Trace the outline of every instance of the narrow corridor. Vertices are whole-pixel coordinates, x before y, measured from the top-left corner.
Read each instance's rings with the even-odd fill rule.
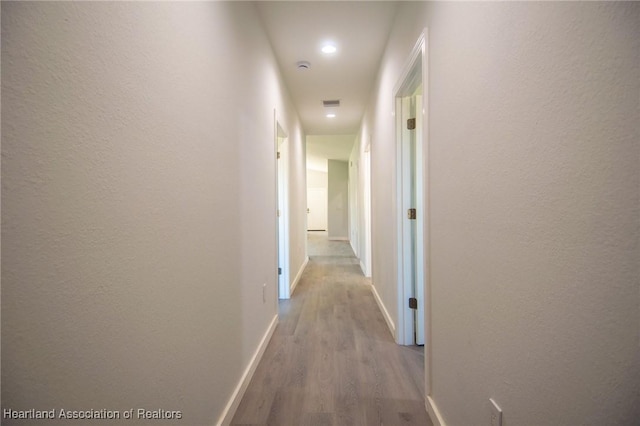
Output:
[[[246,392],[233,420],[234,425],[260,424],[281,425],[432,425],[424,408],[424,360],[421,348],[399,346],[394,342],[370,290],[368,279],[363,276],[348,242],[328,241],[325,232],[309,233],[309,263],[291,299],[280,303],[279,324]]]

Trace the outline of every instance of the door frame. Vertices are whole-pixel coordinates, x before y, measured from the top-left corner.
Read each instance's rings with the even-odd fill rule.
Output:
[[[288,139],[287,134],[278,118],[277,111],[274,110],[274,149],[276,209],[275,213],[276,235],[276,244],[275,275],[277,286],[277,295],[276,300],[281,299],[290,299],[289,234],[288,171]],[[278,157],[279,151],[282,151],[282,156]],[[278,268],[282,268],[281,275]]]
[[[407,277],[412,273],[408,269],[407,246],[410,242],[406,237],[407,233],[405,186],[406,157],[403,150],[403,136],[402,98],[413,93],[418,86],[422,85],[423,99],[421,111],[416,112],[421,115],[422,130],[416,141],[417,167],[422,169],[421,179],[416,179],[417,191],[416,219],[417,227],[417,267],[422,269],[423,291],[416,295],[419,304],[423,304],[425,371],[425,394],[430,396],[431,388],[431,318],[430,252],[429,177],[428,104],[428,53],[427,46],[428,36],[427,29],[424,29],[411,52],[393,92],[396,133],[396,217],[397,221],[396,244],[397,262],[398,326],[396,336],[398,344],[413,345],[414,319],[413,311],[408,306],[408,300],[413,293],[412,283]]]
[[[348,208],[349,216],[348,220],[349,236],[349,241],[356,258],[361,259],[363,254],[361,253],[360,240],[361,240],[359,227],[360,207],[360,203],[359,198],[360,194],[358,190],[359,178],[359,173],[361,158],[359,158],[355,161],[349,159],[348,178]],[[356,141],[357,146],[360,141]]]
[[[370,278],[372,275],[372,255],[371,250],[372,246],[371,227],[371,144],[371,138],[370,135],[364,150],[363,157],[363,207],[364,213],[363,217],[364,229],[364,238],[365,242],[364,247],[364,266],[363,268],[361,259],[361,267],[365,276]]]

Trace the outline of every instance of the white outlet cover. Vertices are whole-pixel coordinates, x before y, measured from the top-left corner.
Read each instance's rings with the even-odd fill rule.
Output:
[[[490,402],[491,410],[491,426],[501,426],[502,424],[502,410],[492,398],[489,399]]]

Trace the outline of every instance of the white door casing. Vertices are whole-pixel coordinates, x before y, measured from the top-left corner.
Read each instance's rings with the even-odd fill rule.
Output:
[[[366,277],[372,277],[372,260],[371,248],[372,246],[371,233],[371,160],[370,143],[368,143],[365,149],[363,158],[364,180],[363,202],[364,206],[364,234],[365,238],[364,255],[364,265],[363,272]]]
[[[422,102],[423,97],[427,100],[428,90],[427,32],[426,28],[416,43],[404,67],[394,91],[397,148],[396,155],[396,218],[397,230],[396,235],[398,298],[398,331],[396,337],[399,344],[414,344],[414,331],[417,341],[425,343],[425,392],[428,397],[431,392],[431,336],[429,319],[431,306],[430,293],[429,247],[429,180],[427,102]],[[411,201],[410,159],[415,159],[415,200],[416,220],[410,221],[407,216],[407,210]],[[416,123],[415,136],[415,150],[411,154],[407,130],[407,118],[412,118],[408,112],[412,102],[414,103]],[[418,313],[408,307],[408,299],[414,295],[418,300]]]
[[[289,277],[289,241],[288,204],[288,146],[286,134],[278,122],[276,117],[275,124],[276,155],[277,203],[276,219],[277,227],[277,264],[276,269],[278,288],[278,299],[286,299],[290,298]]]

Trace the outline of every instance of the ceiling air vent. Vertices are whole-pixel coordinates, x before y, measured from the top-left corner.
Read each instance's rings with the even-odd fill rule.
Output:
[[[298,61],[296,64],[297,68],[300,70],[307,70],[311,68],[311,64],[307,61]]]
[[[339,107],[340,105],[340,100],[323,100],[323,106],[327,108],[334,107]]]

